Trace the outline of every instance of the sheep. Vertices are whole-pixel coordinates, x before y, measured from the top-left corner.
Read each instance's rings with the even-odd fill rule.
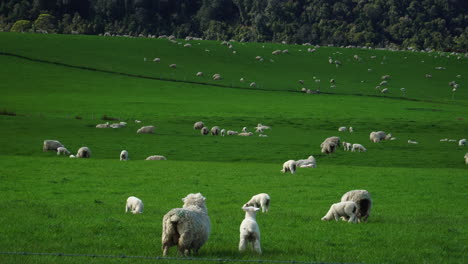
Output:
[[[256,83],[254,82],[252,82],[252,84],[251,82],[249,86],[252,88],[256,87]]]
[[[297,160],[296,163],[296,167],[305,168],[316,168],[316,160],[312,155],[305,159]]]
[[[71,158],[76,158],[76,156],[72,154],[68,157]]]
[[[330,83],[332,84],[336,82],[335,81],[334,79],[330,79]]]
[[[246,133],[247,131],[247,127],[243,127],[242,130],[242,132]]]
[[[96,128],[109,128],[110,124],[109,126],[109,122],[107,122],[102,124],[98,124],[97,123]]]
[[[126,206],[125,210],[126,214],[129,210],[132,214],[139,214],[143,213],[144,206],[142,200],[134,196],[129,196],[126,202]]]
[[[175,68],[178,66],[175,64],[170,64],[169,67],[171,68]]]
[[[271,127],[269,126],[261,125],[263,124],[259,123],[258,122],[257,127],[254,128],[259,129],[263,129],[261,130],[271,129]]]
[[[261,56],[256,56],[255,59],[260,61],[262,58]]]
[[[385,88],[381,90],[381,93],[387,93],[388,92],[388,88]]]
[[[359,144],[355,143],[357,144],[353,144],[352,146],[352,150],[350,151],[354,152],[358,151],[359,152],[366,152],[367,150],[363,145]]]
[[[227,131],[227,135],[236,135],[239,133],[237,131],[229,130]]]
[[[285,162],[284,162],[282,170],[279,170],[284,173],[289,172],[291,172],[291,174],[294,174],[296,170],[296,164],[295,160],[289,160]]]
[[[114,123],[110,125],[109,126],[109,127],[114,128],[118,128],[125,127],[127,123],[125,122],[121,122],[117,123]]]
[[[160,62],[160,58],[155,58],[154,57],[153,62]]]
[[[347,128],[345,127],[339,127],[338,130],[339,132],[343,132],[347,131]]]
[[[349,129],[348,129],[350,133],[353,133],[354,131],[353,127],[349,127]]]
[[[268,135],[263,134],[259,134],[259,137],[268,137]]]
[[[385,75],[381,77],[382,80],[386,80],[390,79],[391,76],[389,75]]]
[[[189,47],[193,46],[189,43],[187,43],[183,45],[185,46],[183,47]]]
[[[70,151],[68,150],[64,147],[58,147],[57,150],[57,155],[68,155],[66,156],[70,155]]]
[[[345,151],[351,151],[352,147],[352,144],[347,142],[343,142],[342,144]]]
[[[120,160],[123,161],[127,161],[129,158],[128,151],[124,150],[122,150],[120,154]]]
[[[213,80],[221,80],[222,78],[220,74],[214,74],[213,76]]]
[[[196,76],[200,77],[203,76],[203,72],[197,72]]]
[[[169,248],[175,245],[178,247],[179,254],[186,256],[192,253],[192,249],[196,255],[199,250],[208,239],[209,238],[211,226],[205,202],[206,198],[200,193],[195,194],[191,193],[181,200],[184,202],[183,208],[174,208],[164,215],[162,225],[162,246],[163,256],[167,255]]]
[[[332,204],[332,205],[329,210],[325,216],[320,219],[323,221],[329,221],[333,219],[335,219],[335,221],[338,221],[340,217],[344,217],[344,219],[345,219],[349,218],[348,223],[357,223],[356,212],[357,214],[358,207],[356,203],[352,201],[345,201],[347,202],[343,202]]]
[[[199,122],[195,122],[193,128],[195,130],[200,130],[204,127],[204,123],[201,121],[197,121]]]
[[[411,140],[406,141],[409,143],[407,144],[418,144],[418,142]]]
[[[255,207],[260,208],[262,209],[262,213],[268,212],[269,210],[270,200],[271,200],[269,195],[266,193],[261,193],[251,197],[251,198],[248,202],[243,205],[243,207],[247,207],[251,206]]]
[[[166,160],[168,159],[164,156],[160,155],[153,155],[148,157],[144,160]]]
[[[302,80],[297,81],[301,84],[304,84],[304,81]]]
[[[322,148],[321,152],[324,153],[328,154],[333,153],[336,149],[336,148],[340,146],[340,138],[338,137],[330,137],[326,139],[321,143],[320,147]]]
[[[76,156],[78,158],[90,158],[91,156],[91,152],[89,148],[87,147],[82,147],[78,149]]]
[[[356,209],[358,209],[356,214],[358,222],[368,221],[367,220],[370,215],[370,213],[372,206],[372,201],[370,193],[366,190],[351,190],[344,194],[341,198],[341,202],[351,201],[356,203],[358,208]]]
[[[201,132],[202,135],[206,135],[210,132],[209,131],[207,127],[203,127],[200,132]]]
[[[221,129],[220,133],[222,137],[223,135],[223,138],[226,134],[226,129]]]
[[[388,82],[387,81],[383,81],[378,85],[383,86],[389,85],[388,84]]]
[[[240,82],[244,82],[244,78],[240,78]]]
[[[137,134],[154,134],[155,127],[153,126],[145,126],[141,127],[141,128],[137,130]]]
[[[212,127],[211,131],[211,135],[216,136],[220,133],[220,128],[217,126],[213,126],[215,127]]]
[[[466,139],[463,139],[459,140],[458,144],[459,146],[463,146],[467,145],[467,140]]]
[[[141,123],[141,121],[139,120],[135,120],[135,123]]]
[[[272,55],[276,55],[281,54],[281,50],[276,50],[272,52]]]
[[[386,140],[387,138],[387,134],[383,131],[374,132],[376,131],[370,133],[370,139],[373,143],[377,143],[383,140]],[[390,136],[391,138],[391,133]]]
[[[290,50],[286,49],[282,51],[283,54],[287,54],[290,52],[288,51]]]
[[[65,147],[59,141],[55,140],[44,140],[43,145],[43,152],[51,150],[56,151],[60,147]]]
[[[251,132],[243,132],[236,135],[240,136],[253,136],[253,133]]]
[[[428,78],[432,78],[432,75],[430,74],[425,74],[425,77]]]
[[[245,211],[245,218],[242,222],[240,226],[240,234],[239,251],[243,253],[246,249],[248,243],[251,243],[253,249],[256,253],[260,254],[262,253],[261,249],[260,240],[260,230],[258,225],[256,221],[256,211],[261,209],[254,207],[250,206],[241,208]]]
[[[468,153],[466,153],[464,157],[465,159],[465,164],[468,164]]]

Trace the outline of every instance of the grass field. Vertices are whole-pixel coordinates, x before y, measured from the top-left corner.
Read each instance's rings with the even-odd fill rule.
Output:
[[[161,256],[161,222],[163,215],[172,208],[182,206],[181,198],[192,192],[201,192],[206,198],[213,229],[210,238],[200,251],[200,258],[283,260],[353,263],[466,263],[468,241],[467,230],[467,168],[462,158],[468,150],[454,142],[440,142],[442,138],[459,139],[468,137],[467,59],[447,54],[398,52],[322,47],[309,54],[303,46],[249,43],[233,43],[236,55],[227,47],[211,41],[191,41],[192,49],[158,39],[106,38],[102,37],[0,33],[0,127],[0,142],[4,150],[0,155],[0,192],[4,204],[0,218],[0,252],[35,252],[110,255]],[[263,256],[238,253],[239,226],[244,217],[241,207],[253,194],[267,192],[273,198],[270,213],[257,215],[262,235]],[[353,189],[366,189],[371,192],[375,205],[368,223],[354,225],[343,222],[320,222],[332,203],[339,201],[342,194]],[[131,259],[0,255],[0,263],[137,263]],[[271,126],[266,137],[224,137],[202,136],[191,128],[200,119],[207,125],[240,131],[246,125],[251,131],[258,122]],[[73,152],[83,145],[92,149],[92,159],[71,159],[41,150],[44,139],[57,139]],[[328,136],[340,136],[343,141],[363,144],[369,151],[364,153],[338,151],[328,156],[320,152],[319,144]],[[317,169],[299,169],[295,175],[279,173],[285,160],[307,158],[310,154],[317,158]],[[145,212],[140,215],[124,214],[125,199],[132,194],[145,202]],[[117,129],[95,129],[104,115],[128,122],[128,127]],[[398,139],[374,144],[369,141],[369,132],[378,130],[389,132]],[[384,95],[375,90],[383,74],[390,74],[389,93]],[[320,79],[321,94],[305,94],[297,92],[302,87],[297,81],[303,79],[307,88],[318,89]],[[135,134],[141,125],[156,125],[155,135]],[[145,157],[155,154],[164,155],[169,159],[163,162],[146,162]],[[130,162],[120,162],[117,157],[123,148],[130,152]],[[353,126],[355,133],[337,132],[339,126]],[[329,56],[344,62],[340,68],[328,63]],[[290,54],[271,55],[272,50],[289,48]],[[450,81],[456,81],[460,86],[455,95],[451,92]],[[219,72],[224,80],[214,81],[209,78]],[[329,88],[329,78],[337,80],[336,88]],[[206,75],[200,79],[195,76],[196,71],[203,71]],[[256,90],[247,86],[252,80],[258,84]],[[152,62],[153,57],[161,57],[161,64]],[[408,139],[419,141],[417,145],[407,144]],[[265,57],[263,62],[255,61],[257,55]],[[160,260],[156,263],[174,263],[178,261]],[[168,67],[172,62],[179,66],[175,70]],[[361,57],[361,62],[352,58],[356,53]],[[171,249],[170,256],[176,257],[176,249]],[[401,86],[408,90],[404,96],[400,90]],[[248,82],[238,82],[243,76]],[[163,81],[150,78],[172,79]],[[440,66],[447,70],[434,70]]]

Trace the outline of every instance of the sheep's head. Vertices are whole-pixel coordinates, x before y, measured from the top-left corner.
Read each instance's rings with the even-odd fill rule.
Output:
[[[190,193],[192,194],[188,194],[185,198],[181,198],[184,203],[183,208],[185,208],[189,206],[195,206],[205,208],[205,202],[206,198],[201,195],[203,194],[199,193],[195,193],[197,194]]]

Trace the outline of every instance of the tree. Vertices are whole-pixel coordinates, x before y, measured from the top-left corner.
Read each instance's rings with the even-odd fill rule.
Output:
[[[49,33],[54,33],[56,32],[55,17],[49,14],[40,14],[38,18],[35,20],[34,25],[36,29],[36,30],[40,30],[45,31]]]
[[[29,20],[19,20],[15,22],[15,23],[10,30],[12,32],[25,32],[31,29],[32,24],[31,23]]]

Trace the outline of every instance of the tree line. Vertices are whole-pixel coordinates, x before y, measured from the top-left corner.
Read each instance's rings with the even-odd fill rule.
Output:
[[[106,32],[122,35],[173,35],[179,38],[192,36],[215,40],[226,40],[233,39],[239,41],[301,43],[366,46],[378,47],[431,49],[464,51],[468,51],[468,1],[464,0],[2,0],[0,4],[0,30],[6,31],[59,33],[64,34],[101,34]]]

